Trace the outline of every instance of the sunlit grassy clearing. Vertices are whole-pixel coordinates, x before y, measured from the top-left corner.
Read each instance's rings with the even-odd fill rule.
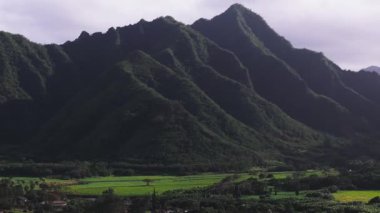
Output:
[[[335,199],[338,201],[343,202],[351,202],[356,201],[367,202],[371,199],[377,196],[380,196],[380,190],[351,190],[347,191],[338,191],[338,192],[333,194]]]
[[[72,185],[65,188],[65,191],[76,194],[85,195],[98,195],[108,188],[113,188],[116,193],[123,196],[145,195],[152,193],[154,189],[158,194],[166,191],[180,189],[189,189],[199,187],[205,187],[221,181],[221,180],[230,174],[205,174],[203,175],[181,176],[139,176],[117,177],[109,177],[89,178],[81,179],[80,181],[85,184]],[[149,186],[143,181],[145,179],[150,179],[154,181]]]

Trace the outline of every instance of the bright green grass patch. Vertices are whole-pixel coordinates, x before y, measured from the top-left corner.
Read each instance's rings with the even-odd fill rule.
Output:
[[[224,178],[231,174],[204,174],[202,175],[180,176],[146,176],[110,177],[86,178],[79,180],[82,184],[66,186],[64,190],[67,192],[82,195],[99,195],[108,188],[114,189],[115,193],[122,196],[131,196],[146,195],[152,193],[154,189],[158,193],[162,193],[169,190],[188,189],[199,187],[206,187],[221,181]],[[154,180],[148,187],[143,180],[146,179]]]
[[[338,191],[338,192],[333,194],[335,199],[338,201],[343,202],[348,202],[359,201],[367,203],[369,200],[377,196],[380,196],[380,190],[351,190],[347,191]]]

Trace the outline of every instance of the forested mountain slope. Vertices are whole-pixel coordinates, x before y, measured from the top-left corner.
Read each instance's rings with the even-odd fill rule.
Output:
[[[380,84],[374,78],[365,88],[359,84],[360,77],[342,70],[322,55],[308,50],[294,49],[288,41],[278,35],[257,15],[240,5],[234,5],[224,13],[209,21],[201,19],[191,26],[187,26],[169,17],[162,17],[150,22],[142,20],[137,24],[110,29],[105,33],[89,34],[83,31],[77,40],[60,45],[38,45],[21,36],[2,32],[0,36],[0,131],[2,155],[27,155],[31,158],[42,160],[115,160],[141,163],[186,164],[218,164],[229,163],[246,166],[278,162],[285,162],[293,164],[308,164],[317,159],[331,159],[335,152],[342,153],[342,159],[358,139],[369,138],[375,142],[379,118],[378,96],[376,90]]]

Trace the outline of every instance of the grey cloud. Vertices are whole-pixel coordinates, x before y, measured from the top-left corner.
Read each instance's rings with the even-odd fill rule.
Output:
[[[162,15],[170,15],[180,21],[189,24],[201,17],[210,18],[222,12],[230,5],[234,3],[241,3],[262,16],[274,29],[293,43],[295,47],[307,48],[322,52],[342,67],[356,70],[369,65],[380,65],[380,51],[378,39],[380,35],[380,30],[378,26],[380,22],[380,1],[374,0],[272,0],[192,0],[185,1],[171,0],[141,0],[137,1],[131,0],[64,0],[17,0],[7,1],[0,1],[0,30],[22,34],[34,41],[42,43],[59,43],[76,38],[83,29],[92,33],[96,31],[105,31],[112,26],[122,26],[135,23],[142,18],[150,20]]]

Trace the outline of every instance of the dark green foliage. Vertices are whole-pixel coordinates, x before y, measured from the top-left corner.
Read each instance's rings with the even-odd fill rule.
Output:
[[[380,202],[380,197],[378,196],[377,196],[373,198],[367,203],[370,204],[379,204]]]
[[[124,202],[122,198],[115,195],[112,189],[111,189],[104,191],[102,195],[96,199],[94,206],[87,212],[102,213],[108,212],[111,213],[124,213],[125,209]]]
[[[333,198],[333,197],[330,191],[326,190],[317,190],[319,191],[314,191],[306,194],[305,197],[312,198],[317,198],[321,199],[332,200]]]
[[[28,209],[34,212],[42,212],[51,210],[50,202],[58,199],[62,199],[64,196],[58,193],[55,193],[56,189],[52,188],[41,179],[40,181],[30,180],[31,181],[15,180],[11,178],[2,178],[0,181],[0,210],[7,210],[11,212],[11,209],[15,208],[27,210]],[[37,185],[39,185],[39,189],[37,191]]]
[[[4,162],[0,164],[0,171],[3,176],[10,177],[36,177],[59,176],[65,178],[80,178],[94,176],[107,176],[111,175],[112,170],[111,166],[103,162],[67,162],[55,163],[40,163],[26,162],[20,163]]]
[[[9,209],[17,205],[17,199],[19,196],[23,196],[25,194],[24,189],[24,188],[21,184],[17,184],[13,181],[10,179],[0,179],[0,209]]]

